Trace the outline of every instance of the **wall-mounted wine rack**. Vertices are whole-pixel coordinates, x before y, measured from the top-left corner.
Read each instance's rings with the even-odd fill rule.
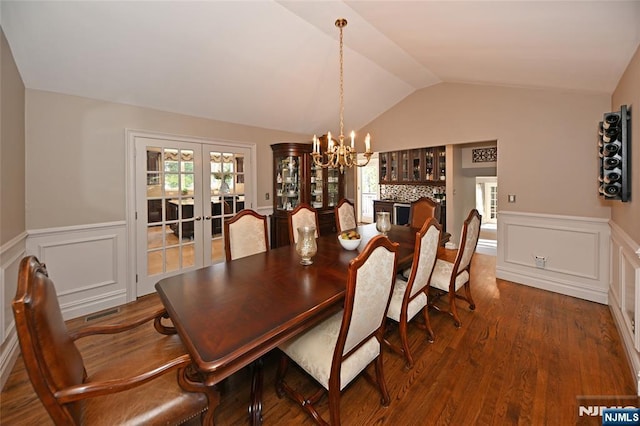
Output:
[[[630,173],[631,155],[630,150],[631,146],[630,135],[631,128],[630,123],[630,112],[626,105],[622,105],[620,111],[605,113],[603,119],[599,124],[598,148],[599,152],[599,194],[607,200],[619,200],[623,202],[629,201],[631,194],[631,178]]]

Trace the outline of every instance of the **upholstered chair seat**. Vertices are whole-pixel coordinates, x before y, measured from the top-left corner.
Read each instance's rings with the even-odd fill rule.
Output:
[[[454,266],[454,264],[445,260],[438,259],[435,265],[430,284],[432,288],[437,288],[444,291],[449,291],[449,287]],[[457,275],[455,282],[455,289],[456,291],[462,287],[465,283],[469,281],[469,274],[466,270]]]
[[[391,243],[387,237],[379,235],[372,239],[358,256],[349,263],[344,305],[344,309],[299,335],[280,345],[283,354],[276,376],[276,389],[278,396],[286,395],[298,403],[319,424],[327,424],[322,418],[316,407],[316,403],[328,392],[331,425],[340,425],[340,399],[341,391],[360,374],[366,374],[370,382],[376,384],[381,395],[383,404],[388,405],[390,400],[384,379],[381,345],[384,337],[385,319],[391,296],[397,262],[398,243]],[[317,381],[321,388],[310,397],[303,396],[286,382],[285,377],[290,361],[293,361]],[[372,363],[375,367],[375,377],[369,375],[366,369]]]
[[[434,335],[430,325],[428,313],[428,293],[429,283],[436,260],[441,232],[441,227],[433,217],[427,220],[417,232],[412,267],[409,271],[408,279],[397,278],[387,314],[387,317],[398,323],[398,328],[401,342],[401,346],[393,344],[387,339],[383,341],[393,351],[405,357],[407,369],[413,368],[413,361],[408,340],[408,324],[418,313],[423,312],[423,323],[414,322],[417,326],[426,330],[430,341],[434,340]]]
[[[399,323],[401,312],[403,299],[407,288],[407,281],[400,279],[396,279],[393,293],[387,316],[389,318]],[[414,317],[423,308],[427,305],[427,297],[424,293],[420,293],[407,305],[407,317],[410,319]]]
[[[284,344],[280,348],[287,356],[311,375],[319,384],[328,390],[332,359],[342,323],[343,311],[339,311],[331,317],[298,338]],[[365,368],[376,359],[380,352],[380,344],[373,335],[349,357],[342,363],[340,378],[340,391],[348,384]]]
[[[469,303],[469,308],[474,311],[475,305],[471,295],[470,282],[470,271],[472,258],[475,253],[480,231],[481,221],[482,217],[476,209],[470,211],[463,225],[459,248],[454,263],[440,259],[436,262],[432,276],[430,286],[435,292],[429,300],[429,307],[441,311],[445,310],[436,303],[443,296],[448,295],[449,301],[449,308],[447,312],[452,316],[457,327],[461,327],[461,322],[457,311],[456,302],[457,298],[464,300]],[[462,287],[466,291],[464,296],[457,293]]]

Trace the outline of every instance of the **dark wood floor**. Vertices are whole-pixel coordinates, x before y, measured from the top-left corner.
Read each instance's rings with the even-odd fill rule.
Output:
[[[599,419],[578,418],[578,405],[596,401],[589,398],[578,401],[578,396],[635,396],[634,381],[618,334],[607,306],[495,279],[495,257],[478,254],[473,259],[472,282],[477,309],[472,313],[463,302],[459,302],[462,327],[457,330],[447,315],[431,312],[432,325],[436,335],[435,343],[428,343],[423,332],[416,327],[410,327],[410,337],[416,365],[407,372],[400,356],[384,351],[385,378],[393,401],[388,408],[380,407],[378,394],[365,379],[358,379],[343,393],[341,413],[344,425],[428,425],[432,424],[473,425],[509,424],[540,425],[600,424]],[[1,395],[0,423],[10,425],[43,425],[52,423],[34,393],[19,358]],[[290,400],[276,398],[273,384],[277,357],[275,353],[265,360],[264,425],[313,424]],[[245,424],[250,378],[247,368],[225,382],[221,404],[216,411],[216,424],[221,425]],[[151,326],[132,339],[106,342],[93,340],[82,343],[81,350],[86,354],[88,370],[106,356],[116,357],[133,343],[142,344],[157,336]],[[149,296],[121,308],[121,313],[93,322],[110,322],[117,315],[135,315],[160,304],[156,296]],[[308,388],[311,381],[294,369],[290,378]],[[80,319],[69,321],[69,328],[74,329],[85,323]],[[320,406],[328,420],[326,398]],[[396,339],[395,329],[389,338]]]

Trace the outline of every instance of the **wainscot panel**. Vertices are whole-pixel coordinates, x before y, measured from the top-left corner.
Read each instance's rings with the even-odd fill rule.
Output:
[[[640,319],[640,244],[634,241],[615,223],[611,223],[611,270],[609,288],[609,306],[615,322],[622,339],[632,372],[637,382],[637,392],[640,397],[640,330],[638,326]]]
[[[77,317],[124,304],[128,301],[126,276],[127,266],[126,226],[124,221],[108,223],[30,231],[27,243],[27,251],[35,255],[47,265],[47,269],[55,284],[64,318],[69,319]]]
[[[7,380],[18,354],[18,344],[11,304],[16,292],[18,271],[20,262],[26,253],[26,247],[27,233],[25,232],[0,247],[0,351],[0,388],[2,388]]]
[[[609,267],[609,243],[610,229],[607,219],[509,212],[501,211],[498,216],[498,255],[496,269],[496,277],[502,279],[600,303],[606,304],[608,297]]]

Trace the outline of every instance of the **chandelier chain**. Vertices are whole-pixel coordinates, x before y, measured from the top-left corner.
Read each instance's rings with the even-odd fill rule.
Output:
[[[340,32],[340,37],[339,35],[340,43],[340,137],[339,135],[340,142],[344,142],[344,130],[343,132],[344,124],[344,75],[343,68],[344,70],[343,53],[343,26],[339,26]]]

